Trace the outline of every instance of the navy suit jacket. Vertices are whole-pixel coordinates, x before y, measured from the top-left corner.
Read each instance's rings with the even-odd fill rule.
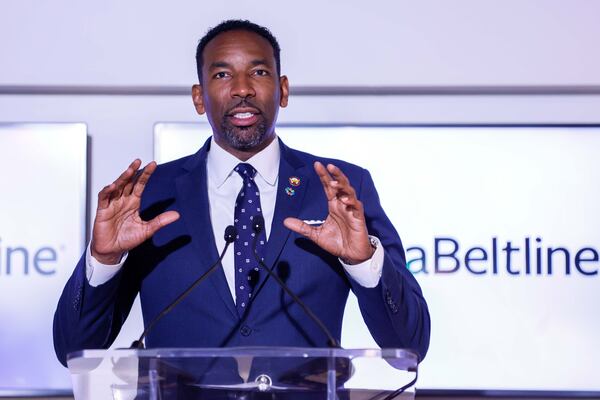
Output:
[[[406,267],[404,252],[399,236],[382,209],[372,180],[367,170],[342,161],[321,158],[291,149],[280,142],[281,154],[276,204],[270,235],[266,248],[266,262],[315,313],[339,341],[341,333],[342,317],[349,290],[356,294],[362,315],[373,337],[381,347],[410,348],[424,358],[429,344],[430,322],[427,306],[418,283]],[[166,210],[177,210],[181,216],[179,220],[161,229],[149,240],[131,251],[121,271],[105,284],[94,287],[87,284],[84,255],[63,290],[54,318],[54,343],[58,358],[65,365],[67,353],[90,348],[105,348],[111,345],[127,316],[136,295],[140,292],[144,323],[148,323],[217,260],[218,256],[209,215],[206,168],[206,157],[210,145],[209,140],[196,154],[159,166],[149,181],[142,197],[141,216],[148,219]],[[255,287],[253,300],[244,317],[240,318],[229,290],[223,270],[219,268],[153,328],[146,340],[147,347],[207,347],[264,345],[273,346],[325,347],[328,339],[303,312],[263,270]],[[365,288],[348,277],[338,260],[308,240],[284,228],[283,219],[291,216],[306,220],[324,220],[328,213],[326,196],[313,166],[315,161],[335,163],[348,177],[363,204],[369,233],[379,238],[384,248],[385,258],[381,280],[376,288]],[[285,193],[289,177],[299,177],[300,183],[292,196]]]

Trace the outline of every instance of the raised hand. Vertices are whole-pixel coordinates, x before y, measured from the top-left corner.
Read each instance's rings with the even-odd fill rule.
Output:
[[[339,168],[331,164],[326,167],[319,162],[315,162],[314,168],[322,183],[328,202],[328,215],[322,226],[311,226],[296,218],[286,218],[283,223],[288,229],[303,235],[331,254],[340,258],[347,264],[358,264],[371,258],[374,252],[369,240],[362,203],[357,199],[355,191],[348,179]]]
[[[155,162],[149,163],[140,174],[136,175],[141,165],[141,161],[137,158],[129,166],[113,183],[103,188],[98,195],[98,204],[93,229],[91,248],[92,257],[104,264],[117,264],[124,253],[136,247],[152,236],[157,230],[177,220],[180,215],[175,211],[168,211],[161,214],[149,221],[143,221],[139,215],[141,197],[148,180],[157,167]]]

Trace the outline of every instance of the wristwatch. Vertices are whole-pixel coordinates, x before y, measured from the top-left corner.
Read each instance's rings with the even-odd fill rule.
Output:
[[[376,237],[369,235],[369,239],[371,247],[375,250],[377,249],[380,243],[378,239]]]

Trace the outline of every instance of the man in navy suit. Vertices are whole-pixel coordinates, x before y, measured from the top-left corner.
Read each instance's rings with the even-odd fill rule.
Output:
[[[238,229],[233,251],[226,254],[221,267],[157,324],[145,340],[148,347],[210,347],[259,345],[282,346],[327,346],[327,335],[291,300],[253,257],[254,243],[258,255],[312,310],[339,342],[342,318],[349,289],[356,294],[364,320],[379,346],[411,348],[423,359],[429,344],[430,323],[427,306],[416,280],[407,269],[401,240],[381,207],[373,182],[367,170],[342,161],[325,159],[288,148],[276,137],[275,126],[279,108],[288,105],[288,79],[280,73],[279,44],[267,29],[246,21],[227,21],[209,31],[197,47],[199,83],[191,89],[196,112],[207,115],[214,134],[196,154],[159,166],[152,162],[140,171],[141,162],[136,159],[120,177],[100,191],[91,242],[65,287],[54,318],[54,343],[59,360],[65,365],[67,353],[88,348],[106,348],[112,343],[128,314],[135,296],[140,293],[145,325],[215,262],[224,243],[223,232],[229,224]],[[246,222],[260,215],[266,226],[257,238]]]

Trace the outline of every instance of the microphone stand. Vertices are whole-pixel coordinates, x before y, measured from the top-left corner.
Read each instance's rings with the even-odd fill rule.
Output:
[[[328,338],[328,346],[331,348],[341,348],[340,344],[333,336],[325,325],[299,297],[267,266],[260,258],[256,252],[257,239],[264,228],[264,219],[261,215],[253,217],[253,229],[256,234],[253,241],[253,253],[256,260],[262,268],[262,269],[266,271],[269,276],[273,278],[282,289],[293,299],[295,303],[299,305],[306,315],[317,324],[320,329]]]
[[[237,230],[233,225],[228,225],[225,231],[224,238],[226,242],[225,246],[216,262],[203,274],[197,279],[181,294],[171,303],[160,312],[148,325],[139,338],[131,344],[130,349],[145,349],[143,340],[151,330],[157,322],[167,314],[192,292],[198,285],[215,271],[221,264],[221,262],[230,244],[234,242],[237,234]]]

